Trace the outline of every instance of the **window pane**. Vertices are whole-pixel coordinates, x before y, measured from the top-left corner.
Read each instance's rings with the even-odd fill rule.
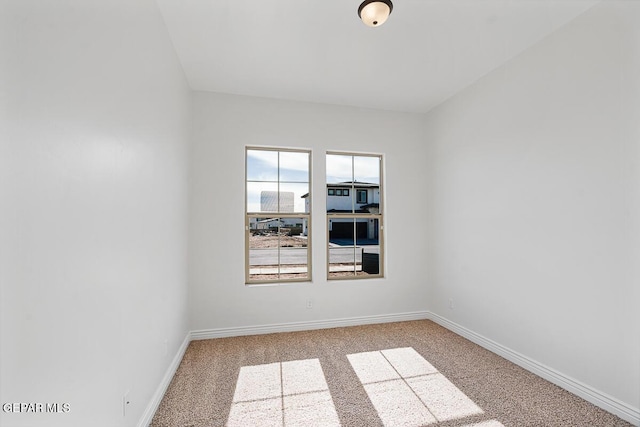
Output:
[[[370,218],[366,219],[359,219],[357,230],[356,242],[356,246],[361,263],[361,267],[358,272],[359,275],[377,275],[381,274],[380,244],[379,240],[380,232],[380,221],[376,218]]]
[[[352,182],[353,178],[352,160],[353,156],[345,155],[338,155],[328,154],[326,161],[326,182],[328,183]]]
[[[305,182],[306,183],[280,183],[280,199],[281,197],[280,210],[281,213],[291,213],[295,212],[299,213],[306,212],[305,207],[305,201],[309,199],[302,197],[309,194],[309,184]]]
[[[354,219],[337,219],[333,218],[328,220],[329,228],[329,277],[346,277],[355,275],[358,261],[356,257],[357,252],[354,243],[354,229],[355,223]]]
[[[284,279],[308,279],[308,250],[307,239],[304,235],[305,218],[299,217],[297,218],[251,218],[250,222],[249,251],[249,279],[257,281]]]
[[[247,182],[247,212],[277,212],[278,206],[278,188],[277,183],[263,182]],[[293,204],[293,195],[291,195],[291,201]]]
[[[354,178],[356,182],[379,184],[380,182],[380,157],[358,156],[354,156],[353,163],[354,161]]]
[[[251,226],[249,241],[249,280],[266,280],[269,278],[277,278],[279,273],[278,250],[278,238],[277,229],[279,218],[258,218]]]
[[[280,182],[309,182],[309,153],[295,152],[280,152]]]
[[[247,150],[247,181],[278,181],[278,151],[252,150]]]
[[[352,213],[354,208],[353,200],[349,195],[350,193],[348,189],[344,189],[345,186],[351,187],[353,179],[353,156],[347,155],[339,155],[327,154],[326,166],[327,170],[326,175],[326,181],[327,185],[332,185],[333,194],[329,193],[328,196],[342,196],[340,197],[327,197],[327,202],[326,207],[328,212]],[[338,188],[336,184],[343,184],[342,188]]]
[[[307,238],[303,236],[304,224],[304,218],[298,217],[296,218],[281,218],[282,223],[279,234],[280,266],[280,278],[293,279],[308,279],[308,253]]]

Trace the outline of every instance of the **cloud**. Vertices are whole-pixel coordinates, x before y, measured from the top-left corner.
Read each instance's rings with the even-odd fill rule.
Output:
[[[326,168],[327,182],[331,183],[356,180],[362,182],[380,183],[380,158],[376,156],[365,156],[335,155],[331,154],[327,155]]]

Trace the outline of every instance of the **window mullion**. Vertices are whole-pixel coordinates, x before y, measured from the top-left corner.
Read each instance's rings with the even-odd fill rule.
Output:
[[[278,265],[277,271],[277,275],[279,279],[281,275],[281,225],[280,227],[281,222],[281,218],[279,216],[278,219],[278,224],[277,255],[277,267]]]
[[[351,186],[352,192],[355,191],[355,156],[351,156]],[[354,197],[351,197],[351,201],[352,213],[355,213],[355,201]],[[355,236],[354,234],[354,238],[355,240]]]
[[[281,273],[281,253],[280,255],[281,247],[281,217],[279,216],[281,212],[280,202],[281,198],[281,194],[280,183],[281,179],[280,172],[280,152],[278,152],[277,159],[277,211],[278,215],[277,224],[278,224],[277,231],[278,229],[277,238],[277,276],[279,280]]]
[[[353,269],[354,275],[357,275],[357,244],[356,246],[357,240],[357,220],[354,216],[353,221],[353,252],[354,262]]]

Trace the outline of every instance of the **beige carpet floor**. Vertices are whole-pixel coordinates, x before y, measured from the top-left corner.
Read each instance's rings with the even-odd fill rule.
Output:
[[[403,426],[474,427],[527,426],[630,426],[632,425],[430,321],[425,320],[341,328],[195,341],[191,343],[153,419],[152,427],[292,426],[354,427]]]

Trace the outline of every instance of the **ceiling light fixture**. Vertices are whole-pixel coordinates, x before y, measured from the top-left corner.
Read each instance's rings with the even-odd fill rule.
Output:
[[[366,26],[375,27],[382,25],[387,19],[393,9],[393,3],[389,0],[366,0],[358,7],[358,15]]]

